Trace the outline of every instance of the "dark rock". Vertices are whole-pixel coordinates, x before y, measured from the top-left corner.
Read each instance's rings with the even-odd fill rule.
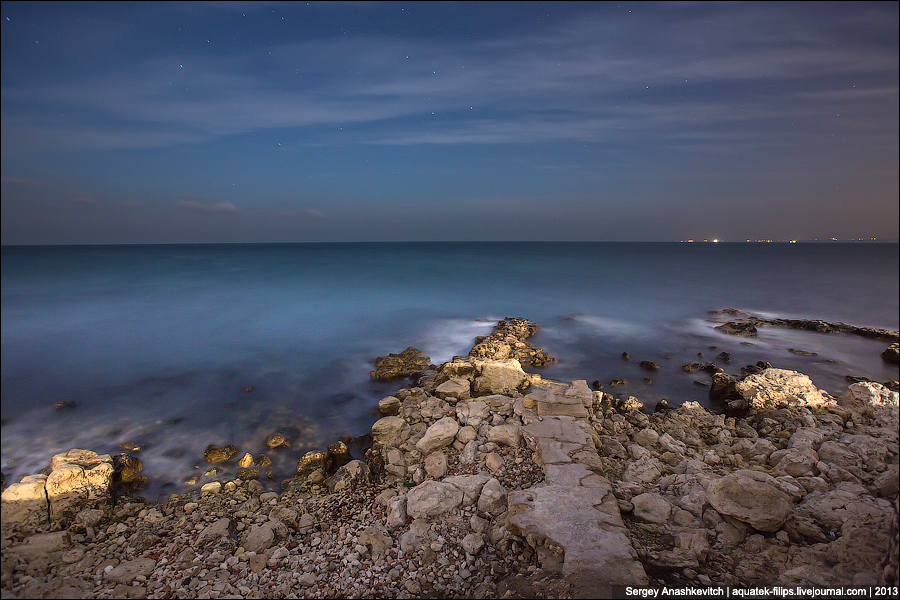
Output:
[[[399,354],[391,353],[386,356],[376,357],[375,362],[376,370],[369,373],[372,377],[380,381],[391,381],[399,378],[410,377],[414,372],[437,368],[430,363],[430,357],[424,356],[421,351],[413,347],[409,347]]]
[[[731,358],[731,354],[723,351],[723,352],[719,353],[716,357],[724,362],[730,362]]]
[[[772,366],[769,362],[765,361],[759,361],[754,365],[749,365],[742,367],[741,372],[744,376],[757,374],[762,372],[767,369],[772,368]]]
[[[290,447],[290,439],[281,432],[277,432],[272,434],[268,437],[266,441],[266,445],[271,449],[275,449],[281,447]]]
[[[238,479],[244,480],[257,479],[259,475],[259,468],[244,468],[238,470],[235,477]]]
[[[716,327],[714,328],[727,334],[736,336],[753,337],[758,337],[757,327],[753,322],[745,321],[730,321]]]
[[[65,401],[57,402],[53,405],[55,409],[60,410],[66,409],[68,410],[76,408],[76,402],[72,400]]]
[[[645,360],[639,363],[641,367],[647,370],[651,370],[655,371],[660,369],[660,367],[657,363]]]
[[[817,354],[818,353],[801,350],[802,349],[789,348],[788,351],[794,354],[804,356],[817,356]]]
[[[859,376],[847,375],[844,379],[851,384],[863,382],[871,382],[874,381],[866,377]]]
[[[127,441],[119,444],[119,448],[131,453],[143,451],[148,445],[135,443],[136,442]]]
[[[592,384],[592,389],[597,391],[602,390],[603,386],[601,382],[598,380],[594,380]]]
[[[236,448],[232,445],[227,445],[221,448],[219,448],[213,445],[209,445],[204,452],[204,459],[210,463],[219,463],[226,462],[235,456],[238,452]]]
[[[327,446],[327,450],[331,460],[331,470],[335,470],[348,463],[352,460],[349,449],[346,443],[342,441],[338,441]]]
[[[297,475],[303,477],[307,476],[314,471],[318,470],[326,473],[329,469],[331,465],[331,457],[328,452],[318,451],[310,451],[305,454],[298,460],[297,471]]]
[[[624,360],[628,360],[630,359],[630,355],[626,352],[623,352],[622,355],[621,355]]]
[[[621,385],[625,385],[627,384],[627,380],[623,379],[614,379],[610,381],[609,385],[612,387]]]
[[[900,343],[892,343],[887,349],[882,352],[882,358],[886,361],[893,363],[900,363]]]
[[[131,483],[137,479],[143,469],[142,461],[138,458],[125,453],[122,453],[117,455],[113,456],[113,463],[114,473],[118,474],[119,480],[123,483]]]
[[[743,397],[737,388],[737,380],[730,376],[724,373],[713,373],[709,394],[709,398],[714,401],[721,402],[725,402],[742,399]]]
[[[655,412],[660,412],[664,411],[669,410],[672,408],[668,405],[667,400],[664,399],[662,400],[656,404],[655,408]]]
[[[643,381],[646,385],[650,385],[652,384],[652,380],[649,378],[645,377],[644,379],[643,377]]]
[[[702,351],[697,353],[698,358],[703,358],[705,356],[703,352]]]
[[[267,466],[272,465],[272,461],[267,455],[263,454],[259,454],[254,462],[259,465],[263,467]]]

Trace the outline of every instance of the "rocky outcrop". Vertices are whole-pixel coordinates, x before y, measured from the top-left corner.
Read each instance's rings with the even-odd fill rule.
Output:
[[[375,358],[375,370],[370,372],[371,376],[380,381],[390,381],[401,378],[409,377],[418,372],[433,368],[429,357],[423,355],[421,351],[413,347],[410,347],[398,354],[394,353]]]
[[[556,359],[551,357],[543,350],[534,347],[526,339],[533,336],[541,328],[536,324],[523,318],[507,318],[498,322],[489,336],[476,338],[476,343],[470,351],[468,355],[470,359],[492,359],[496,360],[515,359],[523,366],[529,366],[540,367],[555,363]]]
[[[757,337],[757,328],[764,325],[775,326],[822,333],[845,333],[890,342],[897,344],[900,333],[884,329],[868,327],[862,327],[840,323],[828,322],[821,320],[799,319],[766,319],[754,315],[750,315],[734,309],[727,309],[720,311],[708,311],[713,315],[725,314],[732,316],[742,316],[742,318],[728,321],[714,328],[728,334],[740,336]]]

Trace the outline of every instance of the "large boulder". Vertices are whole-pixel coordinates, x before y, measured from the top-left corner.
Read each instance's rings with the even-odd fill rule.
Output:
[[[735,386],[746,400],[751,410],[776,409],[791,406],[821,407],[827,405],[834,404],[834,400],[825,392],[821,391],[814,386],[808,376],[794,371],[772,368],[768,368],[760,373],[749,376]]]
[[[459,429],[459,423],[452,417],[443,417],[434,423],[428,428],[423,436],[416,444],[416,449],[424,455],[428,454],[435,450],[451,444],[454,440]]]
[[[707,498],[712,507],[721,514],[737,519],[764,533],[776,532],[789,518],[793,509],[793,503],[789,495],[760,479],[767,476],[758,472],[742,470],[713,481],[707,489]]]
[[[463,500],[463,491],[448,482],[428,480],[413,488],[407,495],[407,515],[414,519],[432,517],[442,515],[458,507]]]
[[[20,482],[12,484],[2,491],[2,519],[3,527],[13,527],[25,532],[34,532],[49,525],[50,517],[46,492],[46,474],[25,476]]]
[[[397,416],[387,416],[381,418],[373,424],[371,431],[373,439],[373,445],[388,446],[397,446],[401,445],[408,435],[410,427],[408,423],[401,417]]]
[[[51,470],[45,484],[51,520],[55,522],[69,521],[82,509],[93,508],[110,501],[114,475],[113,458],[109,455],[100,455],[93,451],[75,449],[55,455],[51,460]]]
[[[465,400],[471,398],[471,383],[468,378],[460,377],[452,378],[438,386],[435,390],[435,396],[453,404],[461,400]]]
[[[478,376],[473,380],[472,389],[476,395],[489,395],[494,394],[513,395],[528,388],[530,384],[528,376],[522,369],[520,362],[516,359],[498,360],[488,360],[475,361],[475,365]]]

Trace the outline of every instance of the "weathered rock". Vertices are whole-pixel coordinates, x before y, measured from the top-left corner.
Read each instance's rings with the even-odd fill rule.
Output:
[[[227,517],[222,517],[204,528],[195,538],[193,544],[196,548],[215,547],[232,543],[236,532],[236,523],[231,519]]]
[[[729,516],[746,523],[759,531],[767,533],[777,531],[790,516],[793,506],[790,496],[771,485],[758,481],[753,471],[738,471],[712,482],[707,489],[707,495],[709,502],[720,514]]]
[[[431,425],[426,431],[424,435],[416,444],[416,448],[423,454],[428,454],[453,442],[459,430],[459,423],[452,417],[443,417]]]
[[[12,484],[2,491],[2,521],[4,526],[14,526],[25,532],[32,532],[47,527],[50,523],[50,515],[46,489],[47,475],[39,474],[24,477],[20,482]]]
[[[266,440],[266,444],[270,449],[274,449],[282,447],[290,447],[290,439],[281,432],[277,432],[270,435]]]
[[[749,404],[751,409],[757,410],[783,408],[789,406],[819,407],[834,404],[834,400],[826,393],[819,390],[813,385],[808,376],[792,371],[770,368],[758,374],[749,376],[737,384],[737,388]]]
[[[645,493],[634,497],[631,500],[635,517],[647,522],[661,524],[667,522],[672,512],[672,507],[667,500],[658,494],[652,493]]]
[[[411,489],[407,495],[407,514],[414,519],[432,517],[442,515],[459,506],[463,499],[463,491],[450,483],[428,480]]]
[[[302,456],[298,461],[297,468],[297,476],[307,476],[316,471],[324,473],[331,467],[331,457],[327,451],[309,451]]]
[[[407,438],[410,426],[402,417],[396,416],[386,416],[375,422],[372,427],[373,444],[385,446],[399,446]]]
[[[408,377],[419,371],[436,367],[430,363],[430,358],[426,356],[419,350],[413,347],[410,347],[398,354],[392,353],[386,356],[376,357],[375,362],[376,369],[369,374],[378,381],[389,381],[404,377]]]
[[[440,479],[446,474],[448,467],[448,463],[446,454],[440,451],[436,451],[429,454],[424,461],[424,467],[427,474],[436,479]]]
[[[715,327],[715,329],[730,335],[748,337],[758,337],[758,332],[755,323],[750,321],[731,321]]]
[[[486,359],[474,361],[474,365],[478,374],[472,384],[472,391],[477,395],[488,395],[492,394],[511,395],[524,390],[530,385],[528,377],[522,369],[521,365],[517,359],[497,360]]]
[[[232,445],[227,445],[220,448],[213,445],[209,445],[204,452],[204,459],[209,463],[221,463],[226,462],[236,455],[238,452],[236,448]]]
[[[512,424],[504,424],[489,428],[487,437],[488,441],[504,446],[514,447],[518,446],[520,437],[519,426]]]
[[[477,507],[480,512],[497,515],[506,510],[507,494],[505,489],[496,478],[490,478],[484,485],[478,500]]]
[[[882,352],[882,356],[884,360],[892,363],[900,363],[900,343],[895,342],[889,345],[887,349]]]
[[[331,464],[329,469],[336,469],[349,463],[352,459],[349,448],[345,442],[341,441],[337,441],[327,446],[327,451],[331,459]]]
[[[384,526],[377,523],[368,527],[361,532],[358,537],[359,543],[368,546],[372,556],[378,557],[384,554],[386,550],[392,546],[393,542],[389,532]]]
[[[471,383],[468,378],[459,377],[452,378],[438,386],[435,390],[435,396],[445,400],[452,404],[461,400],[465,400],[471,398]]]
[[[95,452],[83,450],[72,450],[56,455],[51,459],[51,471],[47,478],[45,486],[52,521],[70,521],[81,509],[94,508],[109,501],[112,487],[114,471],[112,458],[108,455],[99,455]]]
[[[399,415],[401,409],[402,403],[399,399],[393,396],[388,396],[381,399],[378,404],[378,410],[380,417],[396,416]]]
[[[367,484],[370,479],[370,470],[368,466],[365,462],[358,460],[353,460],[338,469],[333,476],[326,479],[325,483],[331,492],[337,492],[344,489],[357,487]]]

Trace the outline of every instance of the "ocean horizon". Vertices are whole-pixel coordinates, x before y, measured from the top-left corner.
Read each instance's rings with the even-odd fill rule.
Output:
[[[898,330],[898,244],[889,242],[714,243],[642,242],[311,242],[307,243],[26,246],[2,246],[2,468],[8,482],[41,470],[55,453],[77,447],[115,454],[126,440],[146,447],[139,454],[151,483],[143,495],[153,497],[190,489],[183,481],[208,469],[202,458],[206,445],[234,444],[240,452],[262,453],[267,435],[280,430],[294,438],[291,450],[273,452],[280,478],[288,478],[301,453],[368,432],[377,417],[377,402],[409,382],[376,382],[369,376],[375,358],[413,345],[438,364],[464,354],[503,317],[525,317],[542,327],[530,341],[559,360],[553,366],[525,369],[555,380],[600,380],[608,392],[638,397],[650,409],[663,398],[673,407],[692,400],[710,408],[706,373],[684,374],[681,365],[729,351],[732,361],[718,365],[739,376],[741,367],[761,360],[808,374],[817,386],[837,396],[847,388],[846,375],[884,381],[897,378],[897,367],[880,359],[886,342],[842,334],[824,334],[773,327],[760,327],[759,338],[738,338],[718,332],[710,310],[733,308],[768,318],[813,319]],[[644,359],[660,364],[660,371],[646,372],[637,364]],[[55,403],[73,400],[75,409],[56,410]],[[607,387],[612,378],[628,380],[625,386]],[[202,475],[197,485],[217,478]]]

